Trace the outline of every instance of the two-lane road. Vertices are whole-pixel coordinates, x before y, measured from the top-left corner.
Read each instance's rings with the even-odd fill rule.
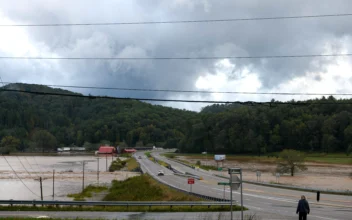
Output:
[[[297,202],[301,194],[307,195],[308,198],[314,198],[314,194],[310,193],[260,186],[249,184],[243,184],[244,206],[257,213],[262,216],[279,215],[283,216],[283,219],[293,219],[298,217],[295,214]],[[347,196],[327,195],[322,195],[322,199],[318,204],[310,199],[311,210],[310,219],[341,220],[351,219],[352,211],[352,197]],[[203,177],[203,180],[196,180],[192,188],[192,191],[199,194],[220,198],[230,199],[230,192],[227,187],[224,194],[224,186],[217,186],[217,182],[223,182],[227,180],[214,176],[206,172],[193,169],[176,162],[171,161],[157,153],[153,153],[153,156],[168,163],[172,166],[177,167],[184,172],[188,172]],[[190,186],[187,183],[187,178],[174,175],[170,170],[155,163],[146,158],[142,153],[138,153],[135,155],[141,155],[143,159],[138,159],[144,171],[148,173],[161,182],[168,185],[188,191],[190,190]],[[239,191],[233,191],[233,199],[240,202],[240,195]],[[166,176],[157,176],[158,170],[164,170]]]

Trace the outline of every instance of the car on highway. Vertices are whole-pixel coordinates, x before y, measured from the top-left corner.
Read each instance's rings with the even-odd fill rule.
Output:
[[[158,176],[164,176],[164,174],[163,170],[159,170],[158,172]]]
[[[142,159],[141,155],[140,157],[139,155],[138,159]]]

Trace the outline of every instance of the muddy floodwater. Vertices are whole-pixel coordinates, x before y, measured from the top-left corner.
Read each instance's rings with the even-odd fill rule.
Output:
[[[0,156],[0,200],[7,200],[11,199],[18,200],[40,200],[40,186],[39,177],[42,177],[43,191],[44,200],[71,200],[67,194],[80,192],[82,190],[83,176],[83,161],[85,161],[84,171],[85,169],[84,181],[86,186],[90,184],[98,184],[98,166],[99,168],[99,184],[109,185],[113,179],[122,180],[139,174],[128,172],[106,172],[112,160],[112,156],[106,157],[100,157],[99,161],[96,156],[34,156]],[[55,169],[54,188],[54,198],[53,195],[53,172]]]

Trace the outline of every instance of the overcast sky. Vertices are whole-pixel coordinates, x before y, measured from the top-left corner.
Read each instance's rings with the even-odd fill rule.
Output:
[[[253,21],[209,23],[102,26],[41,27],[0,27],[0,56],[88,57],[176,57],[219,56],[251,56],[309,54],[352,53],[352,16],[305,19]],[[239,60],[188,60],[114,61],[0,60],[0,75],[4,82],[19,82],[44,84],[161,89],[265,92],[348,93],[352,93],[352,58],[342,57],[336,58],[247,59]],[[352,13],[352,5],[350,0],[297,0],[293,1],[271,0],[145,0],[26,0],[0,0],[0,24],[82,23],[187,20],[240,18]],[[289,96],[255,95],[148,93],[77,89],[74,91],[89,94],[135,97],[209,100],[244,101],[267,101],[273,98],[282,100],[315,98],[307,96]],[[162,103],[170,106],[195,110],[199,110],[202,105],[182,103]]]

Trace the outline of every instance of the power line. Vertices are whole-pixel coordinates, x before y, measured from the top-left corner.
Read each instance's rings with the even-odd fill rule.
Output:
[[[88,95],[66,93],[54,93],[48,92],[28,91],[20,90],[6,89],[0,88],[0,92],[14,92],[30,94],[36,95],[51,96],[75,97],[78,98],[99,99],[122,100],[136,100],[140,101],[163,102],[178,102],[191,103],[226,104],[230,104],[253,105],[270,105],[268,106],[277,105],[282,105],[280,104],[288,105],[286,104],[293,105],[309,105],[314,104],[321,105],[328,104],[326,105],[332,104],[336,105],[337,104],[352,104],[352,102],[343,102],[345,103],[337,102],[304,102],[300,101],[294,102],[270,102],[240,101],[218,101],[196,100],[173,99],[163,99],[149,98],[127,97],[98,96]]]
[[[35,171],[31,165],[30,163],[24,155],[25,160],[26,160],[30,167],[34,172],[37,177],[39,178],[39,176]]]
[[[1,56],[0,59],[21,60],[207,60],[230,59],[272,59],[295,58],[304,58],[327,57],[348,57],[352,56],[352,53],[346,53],[344,54],[309,54],[287,55],[274,55],[252,56],[221,56],[199,57],[40,57],[18,56]]]
[[[2,155],[5,160],[10,167],[13,171],[17,177],[28,190],[33,194],[38,197],[40,197],[40,196],[33,192],[23,181],[13,168],[8,161],[5,156]]]
[[[268,17],[264,17],[242,18],[238,18],[216,19],[192,20],[181,20],[159,21],[150,21],[128,22],[112,22],[90,23],[54,23],[32,24],[0,24],[0,27],[51,27],[74,26],[106,26],[129,25],[141,25],[164,24],[173,24],[196,23],[208,23],[231,22],[254,21],[277,20],[299,19],[303,19],[322,18],[343,17],[352,16],[352,13],[345,13],[341,14],[331,14],[309,15],[286,16]]]
[[[299,96],[303,95],[308,96],[352,96],[352,93],[309,93],[287,92],[257,92],[235,91],[216,91],[194,90],[185,90],[163,89],[152,89],[144,88],[146,89],[138,88],[134,88],[112,87],[104,87],[92,86],[62,85],[36,84],[38,85],[51,87],[62,88],[68,88],[85,89],[108,90],[127,91],[131,91],[154,92],[158,92],[181,93],[194,93],[217,94],[232,94],[255,95],[280,95],[285,96],[290,95],[295,96]],[[6,84],[13,84],[20,83],[22,82],[3,82]]]
[[[28,173],[31,178],[32,176],[28,170],[26,168],[22,162],[19,158],[20,157],[16,156],[22,166],[27,173]]]

